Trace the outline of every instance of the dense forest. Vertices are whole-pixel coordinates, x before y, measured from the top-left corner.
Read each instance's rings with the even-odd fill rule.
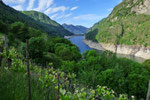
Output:
[[[57,36],[61,36],[61,37],[69,35],[70,35],[74,34],[70,32],[65,29],[59,24],[49,18],[47,18],[47,16],[41,13],[37,12],[34,13],[38,13],[37,14],[35,17],[39,17],[38,16],[39,13],[40,14],[48,19],[50,23],[46,23],[42,21],[38,21],[30,16],[24,14],[6,5],[1,1],[0,2],[0,20],[4,21],[5,23],[12,24],[12,23],[20,21],[20,22],[25,23],[29,26],[41,31],[44,32],[48,33],[50,35]],[[44,20],[46,19],[42,19]]]
[[[148,85],[150,77],[150,60],[140,63],[130,60],[126,58],[118,58],[115,53],[109,51],[105,51],[101,54],[94,50],[87,51],[81,54],[79,48],[68,40],[63,38],[64,35],[69,35],[73,34],[64,29],[58,31],[56,29],[58,24],[54,21],[53,21],[45,15],[39,12],[20,12],[13,9],[6,5],[0,1],[0,100],[66,100],[137,100],[146,99],[148,89]],[[98,35],[94,33],[100,31],[96,29],[87,34],[88,38],[92,39]],[[57,24],[55,28],[49,28],[56,25],[51,24]],[[106,39],[111,41],[112,40],[106,37]],[[105,23],[105,19],[101,21]],[[107,26],[107,23],[102,25]],[[149,18],[149,16],[145,16],[145,17]],[[94,41],[98,41],[96,38]]]
[[[138,100],[146,97],[150,75],[149,59],[142,64],[135,62],[125,58],[117,58],[116,55],[108,51],[101,54],[98,53],[94,50],[88,51],[82,54],[81,55],[78,48],[68,40],[58,37],[53,37],[31,27],[29,27],[25,24],[21,22],[16,22],[12,24],[6,24],[0,20],[1,45],[0,50],[1,50],[0,57],[0,69],[1,73],[0,78],[0,86],[2,86],[0,89],[1,94],[0,99],[3,100],[11,99],[15,100],[17,99],[22,100],[27,99],[28,95],[27,81],[26,56],[26,41],[28,38],[29,42],[30,68],[31,72],[31,95],[34,100],[52,99],[71,100],[69,99],[75,100],[81,98],[82,100],[93,99],[99,98],[107,100],[111,100],[115,98],[119,100],[128,100],[126,99]],[[7,49],[6,42],[6,36],[7,38],[8,47]]]
[[[146,2],[148,1],[144,0],[123,0],[123,2],[122,2],[114,8],[111,14],[106,18],[102,20],[97,23],[90,29],[89,30],[86,35],[86,39],[92,40],[95,42],[103,43],[120,44],[131,45],[135,45],[146,46],[144,47],[150,46],[150,28],[149,30],[150,22],[150,13],[144,12],[145,11],[149,11],[150,9],[147,7]],[[135,8],[135,12],[134,10]],[[138,8],[140,9],[137,9]],[[144,9],[146,10],[143,10]]]

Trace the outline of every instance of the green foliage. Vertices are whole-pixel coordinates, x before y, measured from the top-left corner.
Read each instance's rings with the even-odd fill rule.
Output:
[[[92,27],[86,35],[86,39],[97,41],[100,43],[122,44],[129,45],[137,45],[146,46],[144,47],[150,46],[150,31],[149,27],[150,23],[150,15],[142,14],[135,14],[135,12],[132,12],[131,9],[135,6],[140,4],[144,1],[143,0],[139,0],[135,2],[137,3],[133,3],[133,0],[127,0],[129,1],[124,1],[114,8],[114,9],[110,15],[106,18],[102,20]],[[97,33],[96,31],[97,29]]]
[[[97,88],[96,89],[88,88],[81,88],[78,84],[77,86],[78,83],[75,78],[76,78],[76,75],[72,73],[72,74],[69,73],[67,74],[58,69],[58,70],[52,69],[54,68],[45,69],[41,69],[37,66],[34,65],[34,67],[30,67],[31,71],[31,93],[32,99],[37,100],[48,100],[46,99],[55,100],[56,100],[59,96],[60,100],[78,100],[76,99],[83,100],[95,100],[95,98],[99,98],[109,100],[114,99],[115,97],[114,91],[106,87],[97,86]],[[26,69],[21,70],[17,70],[18,68],[22,68],[21,65],[23,65],[24,61],[23,63],[20,63],[16,66],[12,67],[8,70],[6,66],[0,67],[0,87],[0,93],[1,91],[0,98],[2,100],[10,100],[8,99],[15,100],[22,100],[27,99],[28,95],[27,94],[28,90],[27,82],[27,78]],[[9,57],[13,59],[13,63],[18,63],[18,60],[22,60],[21,56],[18,56],[18,53],[14,50],[16,49],[11,49],[10,52]],[[7,58],[5,51],[2,54],[3,56]],[[120,95],[119,100],[125,100]],[[17,55],[18,57],[18,58],[16,57]],[[42,71],[42,75],[41,73]]]
[[[43,63],[47,61],[44,61],[47,59],[44,59],[44,55],[45,55],[47,51],[47,48],[46,41],[41,37],[34,38],[34,37],[30,39],[29,42],[29,48],[30,56],[33,60],[34,59],[35,62],[38,63],[43,64],[41,63],[45,64]]]
[[[7,27],[6,28],[6,29],[10,29],[8,31],[8,42],[9,46],[12,46],[16,48],[17,50],[18,51],[24,54],[24,57],[26,52],[25,50],[26,44],[25,46],[26,39],[29,39],[29,45],[30,57],[34,63],[39,64],[45,66],[49,63],[52,62],[56,68],[60,67],[61,64],[63,60],[68,60],[72,61],[72,60],[76,61],[81,58],[81,55],[79,49],[68,40],[58,37],[51,37],[47,35],[47,34],[35,29],[31,27],[28,27],[27,24],[25,24],[21,22],[16,22],[12,24],[8,24],[7,26],[1,20],[1,28]],[[59,44],[63,44],[61,47],[60,46],[58,47]],[[65,45],[66,45],[66,48],[62,46]],[[63,47],[61,48],[64,50],[59,49],[59,48]],[[70,56],[67,56],[68,55]]]
[[[59,34],[61,36],[66,36],[64,35],[68,36],[66,35],[71,35],[73,34],[62,27],[62,26],[53,20],[51,19],[46,15],[40,12],[34,11],[21,11],[22,13],[28,16],[41,23],[43,23],[49,27],[49,29],[53,30],[57,32],[56,34]]]
[[[28,40],[30,38],[29,33],[28,26],[27,25],[20,22],[15,22],[17,23],[13,23],[11,26],[11,33],[13,33],[13,37],[14,37],[23,42],[25,42],[27,38]]]
[[[89,51],[85,53],[84,52],[84,57],[82,60],[77,63],[69,62],[64,63],[62,70],[69,72],[72,72],[76,73],[77,77],[78,80],[83,84],[96,88],[95,86],[99,85],[103,86],[107,86],[116,91],[117,94],[121,93],[126,94],[127,94],[130,96],[135,95],[136,99],[145,98],[146,96],[147,90],[147,86],[149,81],[150,75],[147,69],[143,68],[142,64],[129,60],[125,58],[117,58],[115,54],[112,53],[107,51],[100,55],[97,54],[96,51]]]
[[[124,58],[117,58],[114,53],[108,52],[104,52],[103,54],[99,55],[96,51],[92,50],[93,51],[88,51],[84,53],[83,59],[75,63],[75,61],[64,61],[61,69],[68,73],[68,74],[65,73],[58,69],[58,70],[51,68],[47,71],[46,69],[41,70],[36,66],[31,64],[30,68],[31,68],[32,77],[31,82],[32,89],[36,90],[32,92],[33,98],[37,98],[38,97],[34,93],[38,94],[38,95],[40,99],[45,98],[57,99],[56,98],[56,96],[59,96],[63,100],[69,99],[73,100],[80,99],[85,100],[89,99],[90,100],[94,100],[94,98],[101,98],[106,100],[110,100],[115,98],[115,96],[121,93],[126,94],[127,92],[128,96],[124,95],[121,95],[117,98],[120,100],[125,100],[129,97],[135,94],[135,98],[130,98],[133,100],[142,98],[146,98],[145,97],[147,90],[148,79],[150,78],[149,73],[145,68],[143,68],[141,64],[134,62]],[[27,88],[23,88],[24,84],[26,84],[27,79],[25,78],[27,77],[25,71],[26,73],[25,62],[24,57],[20,54],[18,54],[16,50],[13,48],[11,48],[7,57],[5,49],[2,54],[5,59],[9,58],[12,59],[12,66],[10,70],[12,74],[12,78],[8,83],[8,80],[4,80],[4,78],[7,78],[9,74],[7,74],[7,69],[6,65],[2,67],[1,71],[3,72],[0,76],[1,80],[0,83],[3,88],[0,88],[0,91],[3,91],[2,94],[4,96],[0,96],[3,100],[4,98],[15,99],[19,98],[22,100],[22,99],[26,99],[27,95],[22,94],[21,95],[19,91],[23,91],[27,92]],[[39,44],[39,41],[43,42],[43,39],[39,37],[40,38],[31,38],[31,39],[33,43],[38,42],[35,45]],[[59,91],[60,93],[58,95],[58,75],[59,72]],[[16,89],[12,91],[16,83],[19,85]],[[88,88],[83,88],[84,86],[88,86]],[[8,91],[4,91],[5,90],[7,86]],[[116,92],[112,91],[113,88]],[[52,64],[48,65],[52,67]],[[25,80],[20,82],[19,83],[20,80]],[[33,48],[37,49],[36,46]],[[102,85],[100,86],[96,87],[98,86],[96,85]],[[104,87],[107,86],[111,88]],[[42,90],[42,94],[39,94],[41,92]],[[41,48],[39,49],[42,52]],[[76,84],[80,83],[80,85]],[[60,44],[59,42],[58,45]],[[7,92],[10,91],[12,92]]]
[[[61,27],[61,25],[56,22],[52,20],[46,15],[40,12],[34,11],[21,11],[22,13],[29,16],[35,20],[43,23],[51,25],[52,27],[56,26]]]
[[[0,20],[1,20],[6,23],[9,24],[11,24],[15,22],[20,22],[25,23],[29,26],[39,30],[43,32],[50,34],[48,35],[56,36],[60,36],[62,37],[68,35],[72,35],[72,33],[71,33],[63,28],[63,27],[54,21],[50,19],[48,21],[53,23],[49,23],[49,24],[38,21],[33,18],[30,18],[33,16],[28,16],[8,6],[1,2],[0,3]],[[43,14],[43,16],[47,16],[45,15]]]
[[[27,99],[27,94],[23,94],[27,92],[27,82],[25,58],[25,39],[29,39],[30,62],[34,62],[30,64],[32,80],[31,78],[31,84],[33,92],[32,97],[37,100],[46,100],[50,99],[55,100],[58,96],[63,100],[94,100],[95,98],[99,98],[109,100],[116,98],[120,100],[126,100],[133,95],[135,95],[135,98],[130,98],[134,100],[144,98],[146,97],[148,81],[149,81],[150,75],[147,69],[149,70],[149,61],[146,61],[142,64],[123,58],[117,58],[115,54],[107,51],[102,54],[98,54],[97,52],[93,50],[85,52],[82,57],[78,48],[68,40],[61,38],[51,37],[42,32],[31,27],[26,26],[29,25],[19,22],[17,22],[7,26],[8,30],[8,39],[10,48],[8,56],[6,54],[6,50],[0,45],[2,50],[0,55],[3,59],[1,61],[2,63],[0,69],[0,86],[4,86],[0,90],[0,99],[17,99],[22,100]],[[98,31],[101,31],[101,35],[99,35],[103,37],[98,37],[99,34],[95,35],[99,41],[115,43],[123,43],[129,44],[132,42],[126,40],[135,35],[131,33],[135,30],[139,33],[142,28],[145,33],[144,29],[148,29],[147,25],[149,25],[149,16],[145,15],[144,18],[142,15],[134,18],[134,15],[131,15],[124,18],[125,20],[122,19],[122,23],[117,22],[111,22],[105,19],[101,21],[104,23],[96,23],[104,28],[98,29]],[[12,66],[9,70],[7,67],[7,60],[8,58],[12,60]],[[129,27],[133,30],[127,34],[125,30],[129,28]],[[41,69],[36,65],[41,65],[45,67],[48,67],[47,70],[45,68]],[[127,23],[132,26],[135,21],[136,25],[134,27],[124,25]],[[1,28],[6,27],[6,25],[1,22]],[[140,43],[144,43],[142,39],[139,39]],[[118,95],[123,93],[128,95],[120,95],[118,98]],[[136,22],[136,18],[138,18],[140,22]],[[110,29],[114,33],[110,35]],[[111,26],[116,27],[113,31]],[[58,69],[49,68],[48,66],[53,67]],[[149,38],[148,32],[146,37]],[[149,45],[148,41],[145,45]],[[138,26],[138,29],[133,28]],[[5,30],[0,32],[5,33]],[[57,75],[60,75],[59,80]],[[90,33],[88,37],[92,36]],[[135,44],[137,42],[131,41]],[[60,87],[58,89],[58,82]],[[142,22],[144,24],[138,24]],[[121,37],[123,39],[117,39]],[[146,20],[148,21],[146,24]],[[24,52],[24,56],[22,55]],[[115,90],[116,92],[112,91]],[[94,27],[97,28],[97,26]],[[126,36],[126,38],[123,37]]]
[[[143,67],[150,72],[150,59],[147,60],[143,62]]]
[[[63,59],[65,60],[69,60],[72,61],[72,60],[76,61],[80,59],[81,57],[81,55],[78,48],[75,46],[70,46],[66,44],[62,43],[57,43],[55,46],[55,53]]]
[[[84,52],[83,56],[84,54],[84,58],[88,59],[90,57],[97,57],[99,55],[98,52],[96,52],[95,50],[92,50]]]
[[[7,34],[8,30],[8,29],[7,25],[0,20],[0,33],[2,33]]]
[[[96,37],[96,36],[98,32],[98,30],[96,29],[91,31],[90,30],[87,34],[86,32],[85,38],[91,40],[95,42],[98,42],[95,37]]]

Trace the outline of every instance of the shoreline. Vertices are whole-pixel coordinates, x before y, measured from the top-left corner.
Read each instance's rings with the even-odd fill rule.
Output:
[[[84,36],[84,34],[73,34],[75,35],[68,36],[64,36],[65,39],[69,39],[75,36]]]
[[[116,52],[115,51],[119,54],[132,55],[133,56],[140,57],[144,59],[150,59],[150,48],[148,47],[136,46],[122,45],[116,45],[118,46],[111,44],[97,43],[90,40],[83,39],[83,42],[89,46],[91,48],[104,51],[104,50],[108,50],[112,52]]]

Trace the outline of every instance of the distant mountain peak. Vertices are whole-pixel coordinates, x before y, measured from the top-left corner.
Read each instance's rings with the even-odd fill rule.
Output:
[[[88,28],[80,25],[76,25],[68,24],[65,23],[61,25],[63,26],[63,27],[69,31],[75,34],[83,34],[87,32]]]

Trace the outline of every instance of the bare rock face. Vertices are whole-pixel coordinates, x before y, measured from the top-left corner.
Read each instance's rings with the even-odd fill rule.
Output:
[[[143,0],[143,4],[142,2],[138,5],[135,6],[130,10],[136,12],[136,14],[148,14],[149,16],[150,12],[150,0]],[[137,2],[137,0],[134,0],[134,2]]]
[[[93,48],[99,50],[103,50],[101,51],[107,50],[111,51],[115,53],[115,52],[119,54],[132,55],[138,57],[140,57],[146,59],[150,59],[150,47],[137,46],[125,45],[117,45],[117,46],[113,44],[108,44],[100,43],[96,43],[89,40],[85,40],[87,39],[83,40],[83,42],[87,44],[90,48]]]

